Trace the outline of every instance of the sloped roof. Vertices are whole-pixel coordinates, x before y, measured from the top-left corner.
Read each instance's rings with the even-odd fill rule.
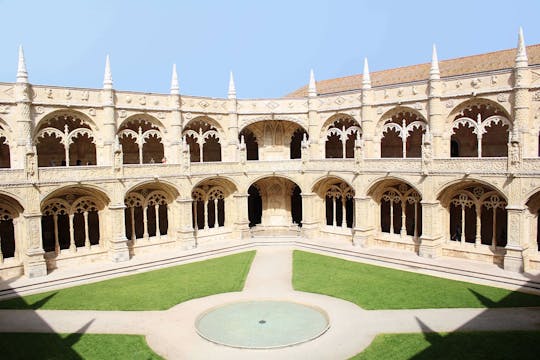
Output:
[[[512,68],[514,64],[517,48],[510,49],[440,61],[439,64],[441,77],[445,77]],[[371,77],[371,82],[373,87],[418,81],[429,79],[430,63],[420,64],[373,72],[370,73]],[[336,93],[361,89],[362,79],[362,74],[318,81],[316,83],[318,95]],[[527,46],[527,53],[530,66],[540,64],[540,44]],[[307,84],[301,88],[285,96],[287,97],[303,97],[307,96]]]

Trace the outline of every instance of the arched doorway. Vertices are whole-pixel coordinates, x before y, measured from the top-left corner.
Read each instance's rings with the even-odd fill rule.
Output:
[[[6,261],[8,262],[21,260],[19,254],[22,250],[19,245],[20,243],[20,239],[16,239],[17,229],[17,224],[19,223],[20,215],[23,209],[17,201],[6,195],[0,195],[0,266]]]
[[[261,228],[276,232],[298,229],[302,224],[302,208],[301,189],[297,184],[290,180],[285,178],[272,176],[258,180],[248,189],[248,206],[250,226],[253,228]]]

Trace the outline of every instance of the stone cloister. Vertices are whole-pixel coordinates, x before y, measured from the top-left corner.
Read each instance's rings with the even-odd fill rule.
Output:
[[[115,90],[108,56],[102,90],[30,84],[21,47],[16,82],[0,84],[0,276],[44,276],[52,269],[93,261],[128,261],[136,254],[163,247],[192,248],[219,241],[247,241],[260,236],[298,236],[323,243],[330,238],[363,247],[392,247],[430,258],[449,256],[496,263],[512,272],[540,268],[540,148],[540,45],[525,47],[521,32],[517,48],[484,55],[499,59],[496,65],[482,63],[478,55],[439,62],[434,46],[431,63],[370,73],[366,59],[362,75],[316,82],[312,71],[308,85],[280,99],[238,99],[232,73],[226,98],[195,97],[181,94],[175,66],[169,95]]]

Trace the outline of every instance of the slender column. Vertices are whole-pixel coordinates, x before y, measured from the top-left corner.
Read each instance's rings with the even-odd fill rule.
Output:
[[[393,210],[393,200],[390,200],[390,233],[392,234],[394,233],[394,229]]]
[[[494,249],[497,245],[496,238],[496,211],[497,207],[495,205],[493,208],[493,212],[492,229],[492,238],[491,245]]]
[[[405,158],[406,158],[406,141],[407,137],[406,128],[406,123],[404,119],[402,121],[402,157]]]
[[[159,220],[159,204],[155,204],[154,208],[155,210],[156,231],[156,237],[158,237],[158,240],[161,236],[161,234]]]
[[[342,129],[342,146],[343,158],[346,158],[346,146],[347,136],[345,130],[346,132],[345,126],[343,126]]]
[[[131,238],[134,242],[136,238],[135,217],[135,207],[130,207],[131,226]]]
[[[204,222],[204,229],[208,229],[208,215],[209,217],[208,208],[208,200],[205,200],[204,205],[204,212],[203,216]]]
[[[477,147],[478,157],[482,157],[482,135],[479,130],[479,134],[477,136]]]
[[[200,157],[199,162],[203,162],[203,144],[201,141],[199,144],[199,153]]]
[[[89,228],[88,217],[88,213],[86,210],[83,214],[84,219],[85,233],[85,247],[88,249],[90,249],[91,243],[90,245],[89,234]]]
[[[418,237],[418,203],[416,200],[414,203],[414,238],[417,239]]]
[[[400,231],[400,235],[403,237],[407,235],[406,226],[406,201],[403,201],[401,202],[402,206],[402,222]]]
[[[69,149],[70,144],[69,146],[69,144],[65,144],[64,147],[65,152],[66,166],[68,167],[70,166]]]
[[[336,218],[337,206],[337,200],[338,199],[334,198],[332,200],[332,226],[334,226],[335,227],[337,222]]]
[[[192,206],[194,210],[193,214],[194,222],[194,229],[197,230],[198,228],[198,201],[194,200],[192,204],[193,204]]]
[[[148,213],[148,206],[147,206],[143,208],[143,222],[144,228],[143,237],[147,240],[149,240],[148,225],[147,217]]]
[[[138,144],[139,160],[139,164],[143,164],[143,144]]]
[[[480,204],[476,206],[476,231],[475,242],[475,246],[479,246],[481,243],[481,204]]]
[[[346,226],[346,199],[343,195],[342,198],[342,216],[341,227],[345,228]]]
[[[2,240],[0,236],[0,263],[1,265],[4,261],[3,252],[2,254],[1,246]]]
[[[460,240],[462,244],[463,243],[465,242],[465,206],[463,205],[461,205],[461,236]]]
[[[219,225],[218,220],[218,200],[216,197],[214,200],[214,211],[215,215],[214,224],[214,228],[218,228]]]
[[[54,232],[55,250],[56,255],[58,255],[60,252],[60,248],[58,232],[58,215],[56,214],[53,215]]]
[[[74,237],[74,221],[73,223],[74,218],[74,214],[69,214],[69,223],[70,241],[70,250],[71,252],[75,252],[76,251],[76,247]]]

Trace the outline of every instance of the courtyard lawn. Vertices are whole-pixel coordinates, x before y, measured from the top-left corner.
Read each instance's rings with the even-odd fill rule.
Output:
[[[139,360],[163,359],[148,347],[144,337],[139,335],[71,334],[19,333],[0,333],[0,348],[2,352],[1,359],[57,359],[68,360],[82,359],[89,360],[114,359]]]
[[[404,360],[408,359],[423,360],[487,359],[491,360],[506,359],[535,360],[539,358],[538,351],[538,340],[540,336],[540,331],[510,331],[505,332],[458,332],[445,334],[433,333],[407,334],[382,334],[377,336],[368,348],[351,359],[358,360]]]
[[[251,251],[209,260],[171,267],[79,286],[6,300],[0,303],[0,309],[45,309],[68,310],[166,310],[177,304],[192,299],[227,292],[241,291],[256,251]]]
[[[295,290],[322,294],[343,299],[354,303],[365,309],[410,309],[433,308],[476,308],[540,306],[540,296],[459,281],[445,279],[432,276],[391,269],[372,265],[348,261],[336,258],[300,251],[295,251],[293,257],[293,286]]]

